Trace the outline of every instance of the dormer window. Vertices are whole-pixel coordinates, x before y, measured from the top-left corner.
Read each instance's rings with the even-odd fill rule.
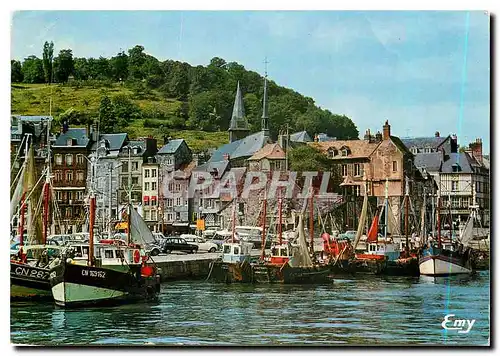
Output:
[[[456,163],[452,165],[452,172],[457,173],[455,172],[459,172],[461,171],[461,167],[459,166],[460,165]]]
[[[350,147],[344,146],[340,149],[341,155],[343,157],[347,157],[350,153],[351,152],[349,148]]]
[[[332,158],[339,154],[338,153],[337,149],[333,147],[332,147],[328,149],[328,157],[331,158]]]
[[[67,146],[72,146],[73,142],[74,141],[70,138],[68,139],[67,140]]]

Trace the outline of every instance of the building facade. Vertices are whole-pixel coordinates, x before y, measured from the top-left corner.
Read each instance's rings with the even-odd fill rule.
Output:
[[[148,226],[152,230],[157,231],[158,226],[159,214],[159,165],[156,161],[156,157],[148,157],[146,162],[142,163],[142,191],[143,201],[142,216]]]

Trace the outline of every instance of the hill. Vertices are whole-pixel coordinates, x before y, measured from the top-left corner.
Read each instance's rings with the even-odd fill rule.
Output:
[[[101,132],[127,131],[133,138],[150,134],[156,137],[186,135],[192,138],[194,146],[201,150],[208,149],[210,144],[227,142],[227,134],[236,88],[239,81],[242,89],[246,116],[252,132],[260,130],[260,117],[262,113],[263,77],[235,62],[226,62],[223,58],[214,57],[207,66],[192,66],[187,63],[169,60],[161,61],[145,53],[143,47],[138,45],[111,58],[73,58],[71,49],[62,50],[52,62],[31,56],[21,61],[11,61],[12,101],[11,113],[28,115],[52,113],[57,121],[67,120],[71,125],[85,125],[99,118]],[[342,139],[356,139],[359,133],[353,122],[346,116],[334,114],[315,105],[314,100],[290,89],[279,86],[273,80],[268,80],[270,132],[273,139],[288,125],[291,132],[305,130],[312,136],[321,132]],[[58,82],[52,85],[42,84],[45,82]]]

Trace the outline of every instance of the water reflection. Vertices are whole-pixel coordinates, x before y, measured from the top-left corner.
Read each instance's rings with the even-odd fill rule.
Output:
[[[155,345],[334,345],[342,344],[357,345],[445,344],[487,345],[489,334],[489,275],[484,273],[465,280],[453,278],[444,281],[403,277],[387,278],[351,277],[344,279],[336,279],[332,285],[313,286],[287,285],[229,285],[198,282],[180,282],[164,284],[159,303],[130,305],[113,308],[94,308],[75,310],[66,310],[46,304],[11,304],[11,338],[13,343],[48,345],[80,345],[99,344],[130,345],[134,344]],[[477,319],[474,328],[466,335],[442,331],[441,322],[446,313],[453,313],[462,318]]]

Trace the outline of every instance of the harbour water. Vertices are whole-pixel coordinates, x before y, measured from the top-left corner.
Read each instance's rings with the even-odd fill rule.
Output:
[[[183,345],[212,346],[226,345],[283,346],[390,345],[489,345],[490,330],[490,276],[488,272],[480,272],[472,276],[439,278],[421,277],[416,278],[394,277],[359,277],[337,278],[332,285],[313,286],[287,285],[229,285],[198,281],[182,281],[163,284],[159,302],[155,304],[140,304],[109,308],[96,308],[65,310],[48,303],[11,303],[11,342],[17,344],[40,345],[140,345],[175,346]],[[443,318],[451,313],[455,315],[452,319],[474,319],[475,323],[469,333],[460,333],[456,330],[445,330],[442,326]]]

